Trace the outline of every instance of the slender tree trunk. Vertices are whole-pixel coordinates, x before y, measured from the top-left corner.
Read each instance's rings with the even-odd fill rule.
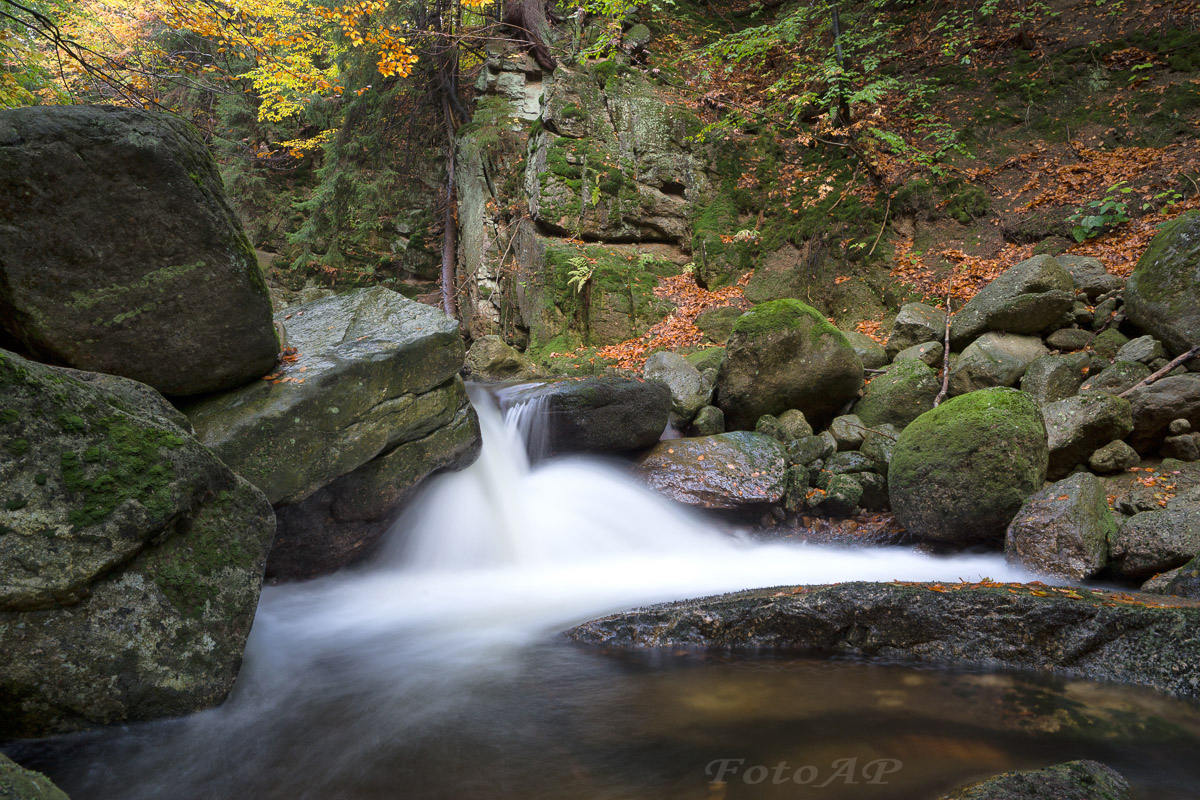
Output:
[[[455,210],[455,139],[451,102],[448,95],[443,92],[443,109],[445,120],[447,143],[447,178],[441,277],[443,297],[443,311],[452,318],[457,318],[455,296],[455,270],[457,247],[457,224]]]
[[[850,109],[845,92],[845,63],[841,40],[840,19],[838,6],[835,2],[831,10],[836,60],[840,71],[837,81],[838,120],[839,126],[845,126],[851,123]]]
[[[549,23],[546,14],[544,0],[504,0],[504,23],[516,30],[521,38],[528,43],[533,57],[545,71],[552,72],[558,64],[548,48]]]

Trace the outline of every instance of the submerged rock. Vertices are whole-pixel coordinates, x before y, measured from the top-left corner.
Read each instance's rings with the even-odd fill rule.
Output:
[[[862,383],[863,371],[861,363],[845,336],[814,309],[797,300],[786,299],[761,304],[739,318],[727,343],[726,354],[717,382],[716,403],[724,411],[728,427],[735,429],[750,429],[763,414],[779,414],[788,409],[798,409],[814,424],[825,424],[844,406],[854,398]]]
[[[1115,770],[1094,761],[1080,760],[1050,766],[1039,770],[1009,772],[963,787],[943,796],[940,800],[1131,800],[1133,796],[1128,782]]]
[[[169,395],[190,395],[229,388],[254,380],[269,371],[280,349],[271,320],[271,301],[254,252],[226,198],[217,167],[195,128],[182,120],[164,113],[104,106],[38,106],[0,111],[0,218],[7,221],[0,229],[0,327],[22,350],[37,359],[81,369],[133,378]]]
[[[1038,588],[1016,589],[946,585],[912,584],[845,583],[830,586],[758,589],[715,597],[662,604],[600,618],[571,629],[566,635],[573,640],[595,644],[647,647],[767,647],[834,656],[994,669],[1019,669],[1147,686],[1180,698],[1200,699],[1200,683],[1193,668],[1200,657],[1200,640],[1193,634],[1200,622],[1200,602],[1144,596],[1147,605],[1112,602],[1107,592],[1078,589],[1050,593]]]
[[[162,419],[161,401],[141,402],[68,377],[54,369],[0,350],[0,493],[0,648],[7,655],[0,664],[0,739],[47,735],[112,723],[180,715],[218,704],[232,688],[257,603],[265,560],[275,525],[271,507],[259,491],[231,471],[184,430]]]
[[[1010,562],[1016,562],[1041,573],[1077,580],[1091,578],[1103,569],[1108,559],[1109,539],[1117,533],[1117,525],[1109,508],[1103,484],[1091,473],[1081,472],[1055,483],[1030,497],[1022,506],[1006,532],[1005,551]]]
[[[921,416],[901,432],[893,451],[888,473],[890,502],[901,525],[920,538],[964,544],[1000,537],[1027,497],[1040,488],[1045,476],[1048,458],[1045,427],[1037,406],[1018,390],[1000,388],[974,392],[950,400]]]
[[[783,446],[771,437],[758,433],[737,431],[718,435],[661,442],[639,460],[635,472],[651,487],[668,498],[685,504],[717,509],[733,509],[777,503],[783,499],[786,487],[787,456]]]

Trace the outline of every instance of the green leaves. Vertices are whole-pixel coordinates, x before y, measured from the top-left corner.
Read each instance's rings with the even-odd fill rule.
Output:
[[[1132,188],[1126,185],[1124,180],[1108,188],[1103,199],[1090,201],[1086,206],[1076,209],[1066,221],[1075,223],[1071,233],[1077,242],[1083,242],[1121,224],[1129,221],[1128,206],[1123,197],[1133,192]]]

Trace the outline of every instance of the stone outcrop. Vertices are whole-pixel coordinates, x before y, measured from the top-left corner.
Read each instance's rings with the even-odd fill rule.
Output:
[[[256,608],[266,556],[275,526],[270,505],[259,491],[235,474],[183,429],[162,418],[164,401],[117,394],[0,350],[0,560],[0,646],[6,654],[0,669],[0,739],[46,735],[111,723],[180,715],[218,704],[232,687]]]

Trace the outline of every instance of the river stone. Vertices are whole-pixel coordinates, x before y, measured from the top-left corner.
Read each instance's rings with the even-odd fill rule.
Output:
[[[886,423],[866,431],[859,452],[871,460],[873,465],[873,470],[885,477],[887,476],[892,455],[900,430],[894,426]]]
[[[1200,556],[1193,559],[1173,573],[1162,589],[1162,593],[1195,599],[1200,599]]]
[[[1116,356],[1116,362],[1138,362],[1148,365],[1160,359],[1165,358],[1166,354],[1161,342],[1149,335],[1133,339],[1121,347]]]
[[[1168,509],[1141,512],[1125,520],[1117,533],[1110,541],[1110,552],[1113,569],[1120,575],[1134,579],[1145,579],[1155,574],[1182,566],[1200,553],[1200,508],[1174,510]]]
[[[1118,361],[1103,370],[1093,378],[1086,380],[1079,388],[1079,394],[1102,393],[1114,395],[1119,395],[1135,386],[1151,374],[1150,368],[1143,364],[1132,361]]]
[[[1039,358],[1050,353],[1038,337],[991,332],[981,336],[965,349],[951,372],[948,394],[955,396],[987,388],[1009,386],[1016,386],[1028,366]]]
[[[1089,458],[1088,465],[1091,470],[1099,474],[1108,474],[1122,472],[1140,463],[1140,458],[1135,450],[1124,441],[1116,440],[1094,451]]]
[[[281,312],[277,317],[286,326],[297,359],[273,372],[278,381],[259,381],[236,390],[206,398],[184,407],[202,443],[213,449],[224,462],[261,489],[274,504],[296,503],[397,445],[420,438],[451,421],[465,401],[455,381],[465,358],[457,323],[435,308],[412,301],[390,290],[378,287],[352,291]]]
[[[720,409],[714,406],[709,405],[701,408],[693,420],[689,430],[690,434],[695,437],[709,436],[725,432],[724,415]]]
[[[889,361],[888,355],[884,347],[865,334],[855,331],[846,331],[844,335],[853,348],[860,361],[865,369],[879,369],[886,365]]]
[[[1109,537],[1117,533],[1117,525],[1109,508],[1103,484],[1092,473],[1080,472],[1051,485],[1027,499],[1008,528],[1006,535],[1005,552],[1008,560],[1042,573],[1074,580],[1090,579],[1103,569],[1107,562]]]
[[[824,488],[819,488],[808,497],[808,507],[815,513],[833,516],[848,516],[855,512],[863,495],[863,489],[856,475],[839,473],[830,476]]]
[[[886,345],[887,354],[893,358],[899,353],[912,346],[931,341],[940,341],[944,339],[945,319],[945,310],[920,303],[909,303],[902,306],[894,323]]]
[[[1187,462],[1192,462],[1200,460],[1200,432],[1166,437],[1163,444],[1158,452],[1165,458],[1172,458]]]
[[[1193,426],[1200,426],[1200,375],[1194,373],[1163,378],[1151,384],[1134,389],[1128,396],[1132,409],[1134,429],[1127,441],[1142,455],[1153,452],[1159,448],[1168,432],[1172,421],[1179,418],[1186,419]]]
[[[1051,766],[1037,770],[1010,772],[962,787],[944,796],[939,800],[1132,800],[1133,796],[1128,782],[1116,771],[1095,761],[1079,760]]]
[[[25,769],[0,753],[0,800],[69,800],[68,796],[52,783],[47,777],[36,771]]]
[[[894,361],[899,362],[914,359],[919,360],[931,367],[937,369],[944,361],[944,345],[940,342],[927,342],[907,348],[896,355]]]
[[[1051,349],[1069,352],[1082,350],[1090,344],[1092,337],[1089,332],[1076,328],[1062,328],[1051,333],[1046,339],[1046,343]]]
[[[920,538],[965,544],[1001,536],[1027,497],[1042,487],[1048,460],[1045,428],[1039,408],[1021,391],[1000,388],[977,391],[951,400],[922,415],[902,431],[894,448],[888,474],[890,501],[898,521],[909,531]]]
[[[852,414],[837,417],[831,423],[828,430],[835,439],[839,451],[856,450],[861,445],[864,431],[864,424],[858,416]]]
[[[854,479],[861,487],[862,493],[859,503],[863,508],[872,511],[883,511],[889,509],[887,481],[885,477],[875,472],[862,472],[854,474]]]
[[[493,334],[480,337],[474,341],[466,355],[466,364],[472,376],[479,379],[498,380],[523,380],[538,377],[540,371],[531,359],[505,342],[502,337]]]
[[[801,437],[787,444],[788,456],[790,463],[800,465],[810,465],[817,461],[826,459],[836,452],[836,442],[833,437],[827,430],[818,435]]]
[[[6,655],[0,666],[0,740],[60,733],[104,724],[185,714],[220,703],[232,687],[255,610],[267,551],[274,531],[274,516],[265,498],[180,428],[161,419],[158,404],[132,401],[5,351],[0,351],[0,493],[0,648]]]
[[[649,486],[668,498],[685,504],[715,509],[734,509],[781,502],[786,486],[787,457],[783,446],[772,438],[759,433],[735,431],[719,435],[660,442],[637,462],[635,471]]]
[[[803,413],[797,409],[789,409],[778,416],[777,421],[781,430],[788,441],[799,439],[813,434],[813,430]]]
[[[981,290],[953,317],[951,325],[951,343],[955,350],[963,348],[987,331],[1004,331],[1011,334],[1033,334],[1043,331],[1072,309],[1074,302],[1074,281],[1052,256],[1040,255],[1026,260],[1009,269]]]
[[[708,404],[712,394],[712,387],[703,380],[699,371],[678,354],[668,351],[653,353],[646,361],[643,370],[643,375],[646,380],[656,380],[666,384],[670,391],[672,400],[669,418],[672,424],[681,429],[687,425],[701,408]]]
[[[593,377],[555,381],[530,387],[526,396],[540,398],[544,404],[542,411],[548,431],[548,446],[551,455],[571,452],[599,452],[616,453],[642,450],[657,443],[667,425],[671,404],[671,392],[664,383],[617,377]]]
[[[1120,297],[1113,296],[1104,299],[1097,303],[1095,307],[1092,319],[1092,326],[1093,330],[1099,330],[1113,317],[1121,303]]]
[[[875,467],[874,461],[868,456],[857,451],[846,451],[832,454],[826,459],[823,469],[832,475],[841,474],[849,474],[873,471]]]
[[[226,198],[218,170],[197,131],[189,123],[160,112],[101,106],[38,106],[0,111],[0,218],[9,222],[0,227],[0,336],[38,360],[132,378],[170,395],[190,395],[230,388],[256,379],[270,370],[280,349],[271,320],[271,300],[254,252]]]
[[[853,411],[867,427],[889,424],[902,428],[933,407],[934,402],[941,388],[941,383],[932,369],[919,360],[910,360],[893,364],[886,373],[873,377],[866,386],[863,396],[854,406]]]
[[[713,597],[657,605],[600,618],[571,629],[566,635],[575,641],[612,646],[659,647],[768,648],[846,658],[923,663],[943,667],[1032,670],[1051,674],[1148,686],[1178,698],[1200,699],[1194,664],[1200,663],[1200,604],[1180,599],[1174,607],[1154,607],[1116,602],[1109,592],[1077,588],[1078,599],[1032,587],[1025,589],[959,587],[941,584],[932,592],[927,584],[866,583],[854,582],[828,586],[757,589]],[[1161,597],[1146,596],[1162,606]]]
[[[1124,281],[1119,277],[1108,272],[1097,258],[1063,254],[1055,257],[1061,267],[1070,274],[1076,289],[1084,292],[1089,301],[1094,301],[1103,295],[1123,287]]]
[[[1049,451],[1048,478],[1053,481],[1063,477],[1077,465],[1086,463],[1093,452],[1115,440],[1122,439],[1134,429],[1130,401],[1107,394],[1095,393],[1065,399],[1043,406],[1042,412],[1047,432]]]
[[[792,407],[802,411],[810,422],[824,425],[855,397],[862,383],[863,371],[860,361],[845,336],[816,310],[797,300],[785,299],[761,304],[739,318],[726,346],[726,358],[719,373],[715,402],[725,413],[727,424],[732,429],[750,429],[762,414],[778,414]]]
[[[1092,343],[1092,350],[1107,361],[1113,361],[1122,347],[1131,340],[1114,326],[1097,334]]]
[[[1140,329],[1160,340],[1172,357],[1200,345],[1200,224],[1200,212],[1193,210],[1166,224],[1155,236],[1138,261],[1126,284],[1125,309],[1130,321]],[[1194,358],[1188,366],[1194,371],[1200,369],[1200,363]]]
[[[1028,367],[1020,380],[1020,388],[1030,396],[1038,405],[1044,405],[1073,396],[1077,393],[1085,378],[1085,372],[1090,362],[1090,358],[1087,354],[1078,353],[1063,355],[1047,355],[1036,359]]]

